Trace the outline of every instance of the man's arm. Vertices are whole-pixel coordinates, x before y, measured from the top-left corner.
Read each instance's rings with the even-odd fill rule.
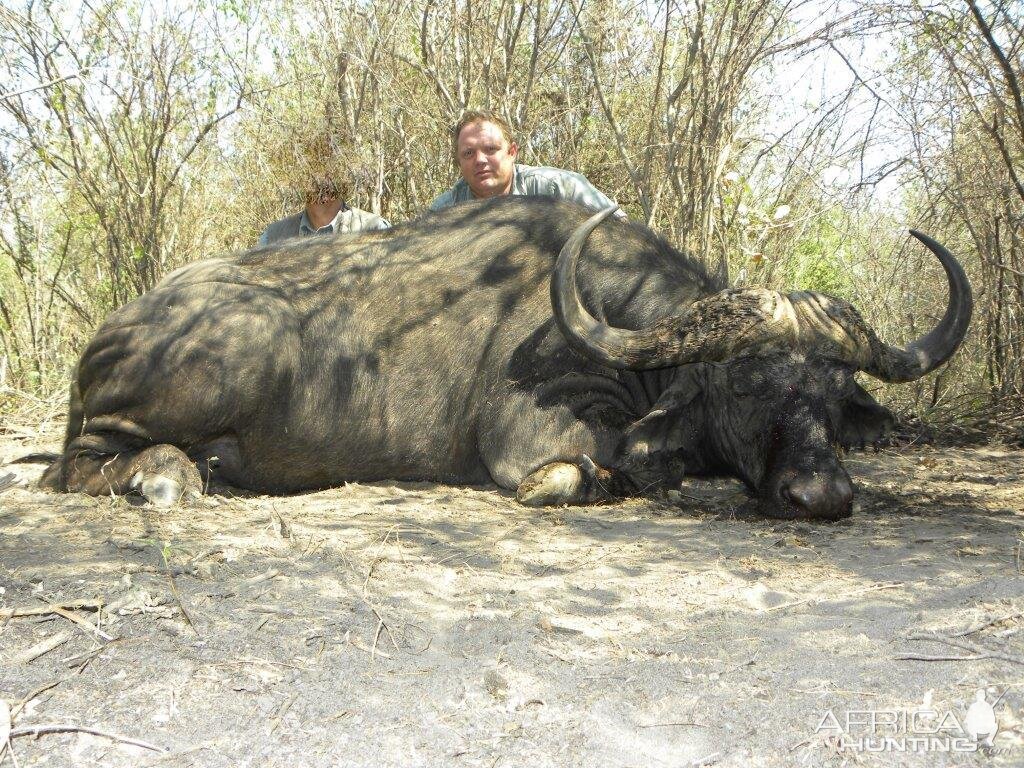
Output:
[[[435,212],[453,206],[455,201],[454,194],[454,187],[440,194],[432,201],[428,207],[428,210]]]
[[[569,171],[562,171],[555,180],[555,196],[572,201],[596,211],[602,210],[616,203],[590,183],[588,179],[581,174]],[[623,220],[627,218],[625,212],[620,208],[612,215]]]

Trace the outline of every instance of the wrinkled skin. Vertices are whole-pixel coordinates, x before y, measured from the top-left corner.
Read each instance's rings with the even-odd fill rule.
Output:
[[[854,370],[839,362],[783,352],[772,356],[747,356],[716,364],[698,363],[680,367],[673,383],[674,401],[661,417],[647,419],[643,425],[634,428],[623,446],[623,454],[630,457],[637,473],[646,461],[651,482],[670,475],[669,464],[695,475],[734,475],[750,489],[756,510],[768,516],[789,519],[837,520],[849,515],[854,490],[840,458],[840,451],[874,443],[891,429],[895,420],[888,410],[877,403],[854,379]]]
[[[589,211],[538,198],[500,198],[456,207],[392,230],[298,241],[186,266],[105,320],[83,354],[73,380],[65,450],[43,475],[44,486],[98,495],[135,493],[164,506],[196,497],[209,479],[263,492],[291,492],[365,480],[401,479],[470,484],[497,483],[527,505],[584,504],[678,485],[685,474],[731,474],[746,483],[764,515],[832,521],[849,514],[852,489],[836,448],[872,442],[891,424],[891,416],[855,384],[849,364],[793,351],[763,349],[720,362],[697,362],[638,370],[609,367],[569,340],[552,311],[552,269],[561,249],[590,219]],[[640,225],[608,220],[590,235],[582,249],[577,283],[588,312],[617,328],[646,328],[721,292],[729,307],[736,297],[714,276]],[[730,327],[718,324],[716,340],[728,338]]]

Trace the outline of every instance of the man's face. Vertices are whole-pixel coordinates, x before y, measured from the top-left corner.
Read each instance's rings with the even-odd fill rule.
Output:
[[[476,197],[481,198],[508,194],[511,189],[514,170],[514,164],[518,149],[515,143],[508,143],[499,127],[491,122],[484,121],[467,125],[461,131],[458,138],[457,151],[458,163],[461,174]]]

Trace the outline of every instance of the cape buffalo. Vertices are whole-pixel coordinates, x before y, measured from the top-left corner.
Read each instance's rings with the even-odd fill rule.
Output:
[[[452,208],[391,230],[297,241],[187,265],[108,317],[83,353],[73,382],[65,450],[42,479],[49,487],[95,494],[139,492],[153,503],[168,504],[202,493],[201,472],[244,489],[283,493],[382,478],[501,485],[529,505],[586,503],[678,484],[684,473],[723,473],[744,480],[765,514],[783,518],[835,519],[849,515],[853,491],[836,449],[875,441],[891,424],[893,416],[854,381],[858,369],[886,381],[910,381],[947,361],[967,332],[972,306],[969,282],[953,257],[929,237],[914,233],[940,260],[949,279],[950,303],[938,327],[905,349],[884,345],[847,302],[818,293],[732,289],[644,227],[543,198],[502,198]]]

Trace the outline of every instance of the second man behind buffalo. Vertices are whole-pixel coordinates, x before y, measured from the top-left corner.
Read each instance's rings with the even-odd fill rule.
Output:
[[[269,224],[260,236],[257,244],[264,246],[286,239],[301,236],[321,234],[339,234],[371,229],[386,229],[391,226],[385,219],[373,213],[348,206],[338,184],[330,178],[321,178],[314,181],[305,195],[305,206],[302,211]]]

